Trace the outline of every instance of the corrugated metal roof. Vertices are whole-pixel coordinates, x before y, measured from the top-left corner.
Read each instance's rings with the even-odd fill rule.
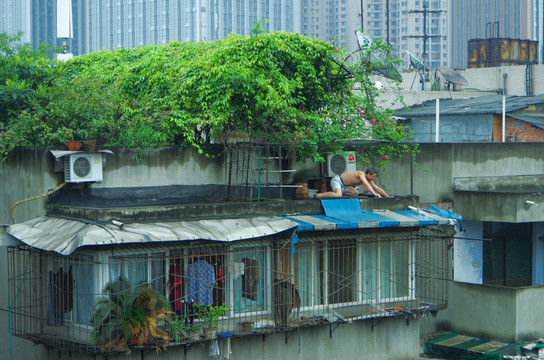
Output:
[[[490,114],[502,114],[502,96],[482,96],[482,97],[466,99],[440,99],[440,116],[453,115],[467,115]],[[544,94],[532,96],[507,96],[505,110],[508,113],[524,109],[531,105],[544,104]],[[436,100],[428,100],[419,105],[411,106],[410,111],[404,110],[397,111],[395,115],[399,117],[409,118],[427,116],[435,116],[436,112]]]
[[[544,113],[539,113],[524,111],[518,111],[520,112],[516,112],[510,113],[507,115],[512,118],[513,118],[529,123],[534,126],[539,128],[544,129]]]
[[[143,243],[196,240],[208,240],[229,242],[255,238],[276,234],[298,226],[294,221],[277,216],[263,217],[165,222],[143,223],[131,223],[120,226],[112,224],[91,224],[80,221],[51,217],[41,217],[8,227],[8,234],[30,246],[47,251],[53,251],[63,255],[71,255],[78,247],[97,245],[105,245],[129,243]]]
[[[6,231],[12,237],[30,246],[47,251],[53,251],[63,255],[69,255],[79,248],[85,246],[144,243],[157,243],[174,241],[207,240],[227,242],[245,240],[278,234],[289,229],[295,229],[300,232],[311,231],[398,227],[414,227],[434,225],[454,225],[455,221],[413,207],[401,211],[378,210],[370,211],[361,209],[359,199],[323,199],[321,202],[326,214],[294,214],[278,216],[204,220],[122,224],[118,221],[106,225],[46,216],[33,219],[23,223],[11,225]]]

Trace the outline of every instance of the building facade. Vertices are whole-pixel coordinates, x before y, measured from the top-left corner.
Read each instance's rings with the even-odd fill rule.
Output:
[[[268,359],[351,358],[363,348],[371,359],[415,359],[419,357],[419,323],[425,315],[434,315],[445,308],[448,270],[448,244],[452,241],[453,225],[449,220],[420,214],[408,208],[418,205],[416,195],[382,199],[364,197],[360,199],[296,200],[243,203],[179,203],[174,212],[172,206],[157,206],[157,199],[172,199],[175,186],[160,184],[176,179],[195,193],[195,187],[217,190],[224,178],[225,164],[219,158],[207,159],[191,150],[171,148],[149,153],[144,166],[126,167],[131,155],[118,148],[106,157],[104,180],[85,188],[60,189],[47,205],[42,199],[28,207],[24,203],[14,212],[16,224],[7,228],[0,240],[0,249],[6,257],[2,279],[13,285],[13,292],[3,292],[2,297],[14,314],[27,305],[39,314],[40,320],[30,319],[31,313],[11,318],[12,327],[0,343],[0,354],[12,351],[16,359],[42,359],[54,356],[52,349],[69,352],[74,359],[120,354],[122,350],[94,337],[109,338],[106,324],[96,326],[95,303],[110,297],[110,286],[124,278],[135,290],[143,281],[164,296],[181,317],[196,315],[187,304],[225,306],[228,310],[218,321],[219,342],[231,344],[232,356],[238,359],[254,359],[264,356]],[[127,196],[138,198],[140,212],[128,205],[119,213],[117,205],[84,214],[100,217],[99,226],[66,219],[58,220],[80,234],[81,244],[62,226],[44,226],[58,231],[54,238],[60,252],[42,249],[49,243],[41,238],[32,247],[18,242],[15,229],[30,221],[53,220],[64,211],[73,212],[77,208],[67,203],[69,193],[87,193],[83,205],[104,204],[112,185],[125,206]],[[51,159],[60,153],[41,149],[37,166],[34,149],[26,149],[2,164],[2,179],[7,178],[3,201],[12,205],[15,198],[30,197],[19,192],[43,192],[42,188],[63,179],[63,172],[56,173]],[[171,341],[168,351],[152,354],[156,344],[127,344],[133,353],[126,358],[209,359],[209,339],[204,334],[204,319],[196,316],[190,331],[198,330],[198,336]],[[30,165],[39,176],[27,177],[34,185],[22,186],[13,171]],[[8,223],[8,206],[1,206],[0,212],[3,223]],[[319,176],[320,164],[311,162],[312,173]],[[330,214],[341,218],[322,216],[323,206],[329,206]],[[207,275],[205,279],[194,272],[202,266]],[[138,181],[137,188],[116,185],[130,185],[130,178]],[[155,203],[150,207],[142,206],[144,197]],[[167,160],[169,165],[160,169],[154,165]],[[118,239],[108,245],[108,233]],[[4,313],[0,319],[7,325],[9,317]],[[152,168],[152,177],[140,177]],[[202,177],[215,184],[202,185]],[[47,346],[31,346],[29,341]],[[8,275],[8,262],[13,272]],[[342,215],[348,209],[349,217]]]

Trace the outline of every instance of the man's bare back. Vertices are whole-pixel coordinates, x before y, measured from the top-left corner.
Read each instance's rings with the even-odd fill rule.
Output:
[[[362,179],[365,175],[364,171],[358,170],[360,171],[349,172],[341,174],[342,180],[345,186],[358,186],[364,184],[364,183]]]
[[[354,188],[355,186],[364,185],[367,191],[376,197],[380,198],[383,197],[391,197],[383,190],[373,182],[377,175],[376,170],[369,168],[364,172],[360,170],[358,171],[343,173],[332,178],[331,181],[331,185],[332,191],[316,194],[315,198],[330,197],[340,197],[344,195],[351,196],[356,196],[359,194],[358,190]]]

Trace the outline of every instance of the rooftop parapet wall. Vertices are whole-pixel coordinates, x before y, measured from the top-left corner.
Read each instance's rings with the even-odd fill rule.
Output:
[[[454,190],[457,191],[493,192],[508,193],[539,193],[544,192],[544,174],[539,175],[522,175],[500,176],[461,177],[454,177]]]
[[[316,214],[324,213],[320,200],[315,199],[303,200],[284,200],[280,199],[248,202],[185,203],[162,205],[154,204],[153,200],[148,198],[142,198],[140,203],[129,206],[116,206],[114,201],[110,198],[108,207],[92,205],[97,201],[91,202],[86,206],[84,201],[77,203],[72,202],[68,204],[58,203],[50,203],[46,205],[47,215],[63,217],[73,219],[81,219],[95,222],[111,222],[112,219],[129,222],[145,222],[161,220],[184,219],[218,218],[250,216],[271,216],[283,214],[309,213]],[[359,197],[361,209],[366,210],[386,209],[391,210],[403,210],[411,206],[417,206],[419,202],[418,196],[407,196],[377,199],[365,196]],[[215,188],[215,186],[208,185],[199,187],[204,191],[208,188]],[[107,189],[104,194],[109,193],[115,189]],[[165,187],[163,191],[168,192],[170,187]]]
[[[540,176],[544,174],[543,143],[433,143],[419,145],[420,152],[416,158],[417,166],[410,167],[410,159],[406,157],[392,162],[379,171],[378,184],[397,198],[413,194],[419,197],[422,203],[453,202],[453,210],[458,212],[458,204],[456,200],[466,192],[454,191],[453,179],[465,177],[483,177]],[[174,148],[152,152],[138,165],[128,152],[113,148],[114,155],[108,155],[104,171],[104,181],[87,186],[81,191],[102,192],[109,197],[120,193],[128,194],[137,200],[137,193],[129,193],[135,188],[122,179],[138,179],[138,188],[153,192],[156,187],[192,187],[194,193],[205,194],[203,185],[215,186],[208,195],[213,196],[218,195],[215,191],[224,185],[224,177],[218,160],[209,160],[212,164],[205,166],[205,159],[201,159],[203,166],[193,167],[195,160],[180,161],[180,149]],[[41,195],[54,188],[63,182],[62,173],[54,173],[54,159],[47,149],[19,149],[5,162],[0,162],[0,224],[11,224],[10,209],[16,202]],[[46,214],[44,198],[24,203],[14,209],[15,222],[22,222]],[[396,206],[396,200],[382,199],[372,199],[361,197],[365,201],[363,207],[370,209],[385,206]],[[190,175],[195,178],[195,182],[200,179],[200,184],[190,183],[183,180]],[[85,210],[91,212],[101,207],[88,203]],[[185,177],[170,176],[169,173],[183,173]],[[276,213],[292,213],[290,209],[286,208]],[[97,198],[98,203],[107,202],[107,198]],[[321,163],[312,163],[316,169],[321,168]],[[176,216],[185,216],[175,211],[169,209]],[[214,203],[220,202],[220,197],[215,197]],[[297,206],[305,201],[294,201]],[[172,206],[176,204],[170,203],[162,206]],[[371,207],[375,200],[378,205]],[[249,211],[257,211],[248,206]],[[69,209],[68,203],[62,206]],[[175,199],[178,194],[169,197]],[[97,218],[96,214],[89,217]],[[309,201],[313,205],[313,199]]]

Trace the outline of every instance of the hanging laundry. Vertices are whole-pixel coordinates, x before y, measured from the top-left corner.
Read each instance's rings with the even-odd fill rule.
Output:
[[[244,264],[242,261],[238,261],[230,260],[228,264],[228,268],[229,274],[234,280],[244,275]]]
[[[173,309],[177,314],[181,313],[181,289],[182,281],[180,271],[178,265],[173,261],[170,266],[169,273],[169,300]]]
[[[217,277],[217,284],[220,286],[222,286],[224,281],[223,276],[222,267],[220,266],[218,266],[218,273],[216,279]]]
[[[188,266],[187,273],[187,300],[189,303],[193,303],[201,305],[213,305],[213,288],[215,284],[215,273],[213,265],[210,264],[202,260],[198,260]]]

